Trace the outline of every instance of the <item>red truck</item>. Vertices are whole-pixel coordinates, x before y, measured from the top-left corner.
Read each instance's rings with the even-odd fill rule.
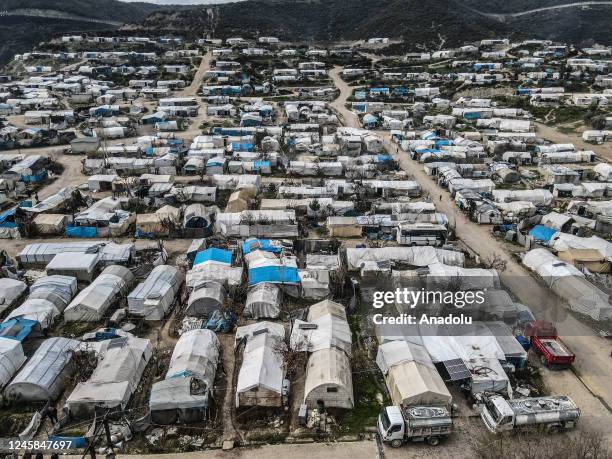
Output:
[[[569,367],[575,361],[575,355],[559,337],[556,328],[551,322],[537,320],[525,326],[524,336],[530,338],[531,345],[540,356],[540,360],[542,364],[552,369],[564,369]]]

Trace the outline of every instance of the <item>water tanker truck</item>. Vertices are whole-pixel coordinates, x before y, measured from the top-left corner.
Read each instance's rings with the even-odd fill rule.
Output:
[[[522,428],[542,427],[551,433],[575,427],[580,416],[580,410],[571,398],[566,396],[558,395],[507,400],[501,396],[494,396],[487,398],[481,408],[481,417],[489,431],[495,433]]]

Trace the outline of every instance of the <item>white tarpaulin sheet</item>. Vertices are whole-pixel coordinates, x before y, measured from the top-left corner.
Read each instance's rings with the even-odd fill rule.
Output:
[[[306,322],[299,320],[295,320],[290,339],[291,349],[312,352],[333,347],[343,350],[347,355],[351,355],[352,337],[347,320],[344,306],[329,300],[325,300],[310,307]]]
[[[285,327],[281,323],[266,321],[261,321],[236,328],[235,343],[235,348],[241,342],[243,338],[248,340],[253,336],[261,333],[270,334],[284,339],[285,335]]]
[[[7,278],[0,278],[0,314],[16,304],[16,301],[24,294],[27,289],[27,285],[23,282],[15,279]]]
[[[582,272],[572,265],[562,261],[545,249],[535,249],[526,253],[522,259],[523,264],[538,274],[555,293],[573,310],[589,316],[595,320],[603,320],[612,317],[612,307],[608,295],[587,280]]]
[[[11,400],[39,401],[56,400],[63,390],[70,375],[70,364],[73,355],[72,351],[79,347],[78,341],[60,337],[46,339],[5,390],[5,395]]]
[[[435,263],[428,266],[429,272],[427,279],[427,285],[430,290],[439,290],[443,291],[448,288],[452,283],[453,288],[464,290],[484,290],[492,288],[499,288],[500,284],[498,273],[494,269],[466,268],[455,266],[450,266],[439,263]]]
[[[120,265],[113,265],[107,267],[94,281],[77,295],[64,311],[64,320],[68,322],[75,321],[100,321],[103,317],[105,313],[120,293],[124,292],[133,281],[134,277],[130,270]]]
[[[201,329],[195,329],[182,334],[174,349],[165,380],[154,384],[149,402],[150,410],[158,412],[168,410],[179,410],[175,415],[180,419],[189,419],[190,414],[180,411],[194,409],[198,412],[207,408],[209,395],[212,391],[220,352],[220,342],[213,331]],[[197,391],[193,391],[195,379],[197,382]],[[200,420],[201,416],[196,414],[196,418]]]
[[[248,291],[244,310],[243,314],[247,317],[250,317],[257,320],[263,318],[278,318],[280,314],[281,296],[281,290],[278,285],[264,282],[255,285]]]
[[[612,261],[612,243],[596,236],[586,237],[581,237],[566,233],[555,233],[548,244],[556,251],[563,251],[573,249],[594,249],[599,251],[607,260]]]
[[[238,377],[236,388],[236,407],[240,406],[239,397],[241,393],[255,389],[262,388],[281,395],[284,377],[283,364],[283,355],[278,346],[285,346],[282,339],[269,333],[261,333],[254,336],[251,335],[247,340],[243,355],[243,360]]]
[[[435,368],[431,358],[424,346],[407,342],[408,341],[391,341],[381,344],[378,348],[378,352],[376,358],[376,362],[384,376],[392,366],[407,362],[415,361],[431,368]]]
[[[463,253],[459,252],[441,249],[429,246],[424,247],[396,247],[374,248],[347,248],[346,253],[348,265],[348,269],[352,271],[361,269],[363,265],[369,262],[383,262],[387,261],[408,263],[420,267],[428,266],[437,263],[453,266],[464,266],[465,257]]]
[[[201,285],[197,286],[192,292],[189,298],[187,306],[185,310],[185,315],[193,317],[208,317],[216,310],[220,309],[224,304],[226,297],[225,289],[222,284],[215,282],[206,282]]]
[[[543,189],[523,190],[501,190],[497,189],[492,191],[494,201],[502,203],[507,203],[515,201],[525,201],[530,202],[537,206],[537,205],[550,206],[553,200],[553,196],[551,192]]]
[[[91,412],[98,405],[106,408],[125,407],[138,386],[143,373],[152,355],[152,348],[149,340],[129,336],[108,340],[102,347],[98,356],[98,364],[88,380],[77,385],[66,401],[66,405],[71,413],[76,415]]]
[[[6,338],[0,338],[0,388],[3,388],[11,379],[26,360],[21,343],[17,340]]]
[[[218,282],[227,287],[235,287],[241,285],[242,281],[242,267],[234,267],[223,265],[212,261],[210,262],[205,262],[197,265],[187,272],[186,279],[187,288],[191,290],[200,285],[206,282]]]
[[[549,286],[560,278],[570,276],[584,277],[584,274],[574,266],[561,260],[546,249],[541,248],[531,250],[524,255],[522,262],[526,266],[531,270],[537,273]]]
[[[166,376],[166,378],[193,376],[205,382],[207,388],[211,389],[213,385],[220,352],[220,343],[217,337],[213,331],[204,329],[197,329],[183,333],[177,343],[174,349]]]
[[[37,321],[42,329],[46,329],[50,326],[58,315],[62,313],[70,301],[77,290],[77,283],[76,278],[68,276],[53,275],[43,277],[37,280],[30,288],[30,292],[26,301],[20,306],[12,311],[5,320],[6,321],[18,317]]]
[[[144,282],[140,283],[128,296],[128,307],[131,314],[142,316],[147,320],[161,320],[171,308],[174,302],[176,296],[182,285],[184,278],[183,274],[180,270],[173,266],[167,265],[161,265],[155,267]]]

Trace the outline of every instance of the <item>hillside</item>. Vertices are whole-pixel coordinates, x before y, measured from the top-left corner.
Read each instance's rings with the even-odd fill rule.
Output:
[[[2,11],[0,15],[0,67],[9,61],[13,55],[30,50],[38,43],[60,33],[77,32],[114,28],[121,23],[142,21],[148,14],[166,7],[145,3],[125,3],[115,0],[2,0],[0,8]],[[90,22],[91,19],[95,20],[115,22],[115,24],[106,24],[102,22]]]
[[[609,26],[612,4],[544,11],[515,18],[498,16],[532,9],[572,3],[570,0],[494,0],[487,2],[476,0],[432,0],[425,2],[413,0],[251,0],[247,2],[198,7],[188,11],[154,13],[141,23],[129,27],[144,33],[162,30],[185,34],[211,34],[220,38],[236,35],[272,34],[284,39],[328,40],[355,39],[377,36],[403,37],[415,49],[421,44],[448,46],[488,37],[526,37],[558,39],[579,43],[592,38],[601,43],[612,44],[612,30]]]
[[[84,17],[113,20],[121,22],[130,22],[142,20],[146,15],[159,9],[160,7],[151,3],[139,2],[127,3],[115,0],[2,0],[2,10],[9,12],[13,10],[35,9],[42,10],[51,10],[64,12]]]

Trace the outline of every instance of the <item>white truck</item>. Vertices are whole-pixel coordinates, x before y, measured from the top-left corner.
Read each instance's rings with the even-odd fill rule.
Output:
[[[443,407],[418,406],[405,408],[398,406],[383,407],[378,418],[378,432],[383,442],[389,443],[393,447],[397,448],[407,441],[424,441],[433,446],[437,445],[441,438],[452,433],[453,425],[450,412]]]
[[[487,399],[481,407],[481,417],[489,431],[496,433],[515,429],[541,426],[551,433],[575,427],[580,416],[580,410],[573,400],[565,395],[548,396],[507,400],[500,396],[493,396]]]

